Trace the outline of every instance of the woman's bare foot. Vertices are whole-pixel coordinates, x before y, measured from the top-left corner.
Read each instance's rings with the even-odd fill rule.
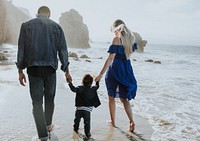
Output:
[[[107,122],[111,125],[111,126],[116,127],[115,124],[116,123],[111,120]]]
[[[135,129],[135,123],[134,122],[130,122],[130,127],[129,131],[133,133]]]

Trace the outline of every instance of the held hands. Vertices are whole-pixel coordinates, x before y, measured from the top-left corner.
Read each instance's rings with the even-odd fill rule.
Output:
[[[19,75],[19,81],[22,86],[25,86],[26,80],[26,78],[23,72],[20,72]]]
[[[72,80],[71,76],[69,72],[67,72],[65,73],[66,79],[66,80],[68,83],[72,82]]]
[[[102,75],[100,74],[95,78],[95,82],[101,81],[100,80],[102,77]]]

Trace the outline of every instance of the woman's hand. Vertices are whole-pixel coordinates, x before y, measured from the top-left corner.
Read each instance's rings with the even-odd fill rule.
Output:
[[[102,75],[98,75],[95,79],[95,82],[100,81],[100,80],[102,77]]]

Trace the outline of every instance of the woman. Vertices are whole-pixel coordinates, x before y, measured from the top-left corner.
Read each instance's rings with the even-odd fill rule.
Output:
[[[115,98],[120,98],[120,100],[123,104],[126,113],[129,119],[130,123],[130,131],[133,132],[135,128],[135,124],[133,120],[132,109],[129,100],[133,99],[136,95],[137,87],[137,83],[133,73],[133,70],[131,65],[130,56],[133,52],[135,48],[136,50],[137,45],[135,42],[135,38],[131,31],[127,28],[125,24],[122,20],[119,19],[115,21],[113,25],[112,30],[115,34],[115,37],[113,38],[112,45],[110,46],[108,51],[109,55],[100,73],[95,79],[95,81],[99,81],[102,77],[105,72],[107,71],[105,78],[106,86],[108,92],[109,100],[109,108],[111,120],[111,124],[115,127],[115,117],[116,109]]]

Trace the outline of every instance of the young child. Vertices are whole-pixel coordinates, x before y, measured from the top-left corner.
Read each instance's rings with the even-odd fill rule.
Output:
[[[97,107],[101,104],[99,98],[97,94],[97,91],[99,87],[99,81],[98,83],[97,81],[95,86],[92,86],[93,81],[93,77],[91,75],[87,74],[83,77],[82,81],[82,85],[77,87],[73,86],[72,82],[68,82],[71,90],[76,93],[75,103],[76,109],[74,123],[73,127],[75,132],[78,133],[80,120],[81,120],[82,117],[84,121],[84,131],[87,138],[89,138],[91,137],[90,128],[90,122],[91,116],[90,114],[93,108],[94,105],[95,109]]]

